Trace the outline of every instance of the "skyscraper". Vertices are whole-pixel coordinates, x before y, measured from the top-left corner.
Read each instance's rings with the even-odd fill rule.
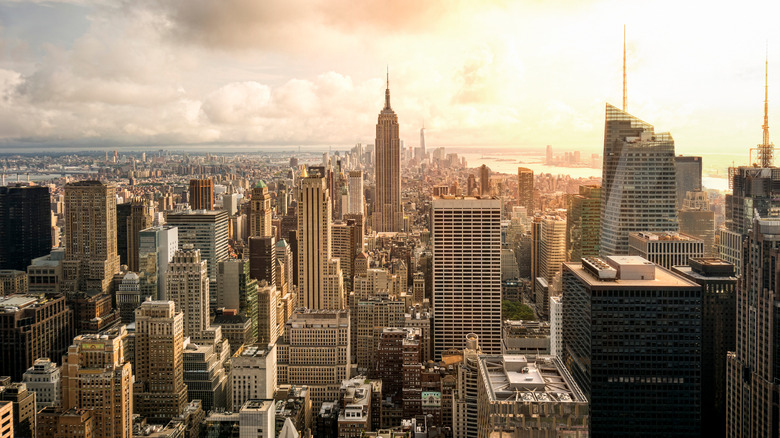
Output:
[[[674,141],[669,133],[655,133],[653,126],[607,103],[606,110],[602,188],[600,251],[602,255],[623,255],[628,253],[628,233],[642,231],[678,231],[674,152]]]
[[[490,196],[490,169],[484,164],[480,166],[479,173],[480,195],[485,196]]]
[[[189,200],[190,208],[194,210],[213,210],[214,204],[214,190],[213,181],[209,179],[191,179],[189,186]]]
[[[342,275],[339,260],[331,256],[331,206],[325,178],[315,173],[310,176],[304,173],[300,183],[298,210],[298,273],[299,301],[301,305],[311,309],[342,309],[345,305]]]
[[[27,187],[19,186],[15,187],[0,187],[0,246],[0,269],[26,270],[31,263],[32,259],[46,255],[50,252],[52,246],[50,200],[48,187],[35,186]]]
[[[152,422],[166,422],[182,413],[187,402],[187,388],[183,380],[183,363],[184,317],[181,311],[176,312],[174,301],[154,301],[147,299],[135,312],[135,322],[136,326],[135,337],[134,374],[135,378],[134,389],[134,414],[139,414]]]
[[[553,282],[554,276],[560,272],[562,263],[566,261],[566,221],[564,217],[550,215],[542,218],[541,243],[539,254],[539,263],[540,269],[538,278],[534,279],[535,293],[535,305],[537,313],[544,319],[549,319],[549,289]],[[539,277],[543,280],[539,282]]]
[[[533,170],[526,168],[518,167],[518,206],[525,207],[527,214],[532,215],[534,210],[534,177]]]
[[[66,291],[99,291],[105,293],[109,291],[113,276],[120,270],[120,260],[117,252],[116,197],[116,185],[93,180],[87,180],[66,184],[65,189],[65,214],[66,222],[65,239],[66,255],[63,264],[63,285]]]
[[[175,303],[176,311],[184,313],[184,330],[185,336],[196,338],[201,337],[201,333],[210,326],[209,317],[209,279],[207,275],[207,261],[201,258],[200,250],[194,248],[190,245],[184,245],[183,249],[176,252],[168,267],[167,282],[168,299]]]
[[[250,203],[250,237],[269,237],[272,235],[271,218],[272,218],[271,199],[267,186],[264,181],[259,181],[252,190],[252,197]]]
[[[468,333],[478,334],[484,352],[497,355],[501,350],[501,274],[500,251],[501,241],[500,230],[501,200],[468,198],[446,199],[434,198],[432,205],[433,285],[434,331],[434,353],[437,358],[447,349],[462,347],[463,341]]]
[[[598,256],[600,239],[600,221],[601,187],[596,185],[579,187],[579,194],[569,196],[567,210],[566,241],[567,261],[579,262],[581,258]]]
[[[152,214],[152,207],[150,202],[144,200],[138,199],[131,202],[131,212],[127,222],[127,248],[128,252],[127,257],[128,269],[135,272],[139,271],[139,252],[140,232],[145,229],[149,228],[153,225]]]
[[[178,248],[178,227],[165,225],[165,226],[147,228],[139,233],[139,272],[141,283],[141,292],[143,296],[151,296],[153,300],[168,300],[167,291],[167,277],[168,265]]]
[[[696,156],[686,156],[680,155],[675,157],[676,181],[677,187],[676,187],[677,209],[681,208],[687,192],[694,191],[702,189],[702,157]]]
[[[399,126],[397,116],[390,106],[389,75],[385,95],[385,106],[379,114],[376,129],[375,152],[376,156],[374,165],[375,173],[376,192],[373,217],[373,229],[377,232],[402,232],[403,220],[403,212],[401,202],[400,152]]]
[[[701,413],[701,290],[698,284],[635,256],[611,256],[603,260],[599,258],[584,258],[581,263],[564,263],[562,273],[562,344],[561,358],[590,402],[591,437],[625,437],[629,436],[686,437],[699,436]]]
[[[348,180],[349,190],[349,207],[348,214],[358,214],[363,215],[365,207],[364,198],[363,171],[359,170],[354,171],[350,171]]]
[[[229,218],[225,210],[213,211],[194,211],[190,210],[179,213],[167,215],[167,224],[178,228],[179,247],[183,248],[187,243],[200,250],[201,258],[208,261],[208,276],[212,286],[216,287],[218,263],[228,258],[228,226]]]
[[[764,437],[776,434],[780,423],[780,415],[777,410],[775,398],[780,390],[780,373],[775,360],[778,350],[777,308],[779,301],[776,292],[777,284],[778,256],[780,252],[780,219],[776,217],[755,218],[743,250],[742,271],[737,290],[736,305],[736,350],[727,355],[727,437]]]

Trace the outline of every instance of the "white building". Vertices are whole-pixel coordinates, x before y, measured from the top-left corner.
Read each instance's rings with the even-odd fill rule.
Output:
[[[178,236],[178,229],[173,226],[158,226],[142,230],[139,234],[139,270],[141,277],[141,286],[142,294],[152,296],[152,300],[167,300],[166,276],[169,264],[178,248],[179,243]]]
[[[241,408],[239,412],[239,438],[275,438],[275,412],[273,400],[248,400]]]
[[[59,406],[61,402],[61,378],[60,367],[46,358],[40,358],[35,361],[34,365],[23,374],[23,381],[27,386],[28,390],[36,393],[36,402],[39,407]]]
[[[175,303],[177,312],[183,312],[185,317],[184,322],[184,333],[186,337],[199,338],[204,331],[210,326],[209,297],[209,278],[207,274],[207,261],[201,259],[201,252],[190,245],[185,245],[184,249],[176,252],[169,266],[167,280],[167,287],[169,299]]]
[[[348,182],[349,188],[349,214],[364,214],[364,195],[363,176],[363,172],[359,170],[349,172],[349,178]]]
[[[556,357],[560,357],[562,337],[562,304],[560,296],[550,296],[550,355]]]
[[[266,345],[254,344],[242,346],[234,355],[231,360],[231,374],[232,406],[236,408],[243,406],[246,401],[254,399],[272,399],[275,391],[277,374],[276,365],[276,345]]]

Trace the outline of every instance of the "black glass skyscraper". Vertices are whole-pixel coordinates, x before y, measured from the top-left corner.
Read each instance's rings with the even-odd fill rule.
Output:
[[[35,186],[31,187],[15,186],[17,187],[0,187],[0,269],[12,269],[25,271],[30,264],[32,259],[48,254],[51,250],[51,219],[49,191],[48,187]]]

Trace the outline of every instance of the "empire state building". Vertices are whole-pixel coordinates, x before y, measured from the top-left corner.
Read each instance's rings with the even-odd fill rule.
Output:
[[[376,199],[373,216],[373,229],[377,232],[401,232],[403,225],[403,214],[401,202],[400,151],[399,126],[397,116],[390,106],[389,73],[385,95],[385,106],[379,114],[376,129],[375,152],[376,156],[375,165]]]

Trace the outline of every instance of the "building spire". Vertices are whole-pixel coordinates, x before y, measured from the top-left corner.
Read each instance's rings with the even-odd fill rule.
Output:
[[[623,90],[622,109],[624,113],[626,110],[627,91],[626,78],[626,27],[624,23],[623,48]]]
[[[768,47],[767,49],[767,54],[765,60],[765,89],[764,112],[764,122],[762,127],[763,135],[762,143],[756,147],[760,166],[764,168],[770,167],[773,165],[774,145],[770,142],[769,137],[768,110]]]
[[[390,102],[389,80],[389,64],[387,67],[386,92],[385,93],[385,105],[384,109],[391,109]]]

